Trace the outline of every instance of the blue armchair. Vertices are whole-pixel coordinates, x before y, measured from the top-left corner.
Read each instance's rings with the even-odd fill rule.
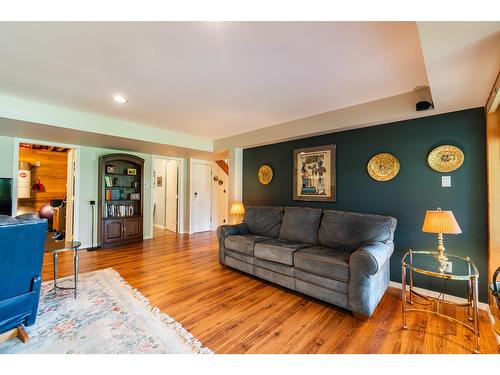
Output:
[[[14,218],[9,216],[0,215],[0,334],[17,327],[29,326],[35,323],[39,300],[41,284],[41,272],[43,260],[45,238],[47,227],[47,220],[41,219],[31,213]]]

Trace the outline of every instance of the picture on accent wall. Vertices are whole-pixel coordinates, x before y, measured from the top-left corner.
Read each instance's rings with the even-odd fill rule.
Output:
[[[298,149],[294,150],[293,195],[293,200],[312,201],[321,201],[334,202],[336,199],[336,171],[335,167],[336,155],[336,145],[327,145],[321,146]]]

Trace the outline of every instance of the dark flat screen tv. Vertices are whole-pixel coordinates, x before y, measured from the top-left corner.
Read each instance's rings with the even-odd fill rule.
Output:
[[[0,178],[0,214],[11,216],[12,212],[12,189],[13,183],[12,178]]]

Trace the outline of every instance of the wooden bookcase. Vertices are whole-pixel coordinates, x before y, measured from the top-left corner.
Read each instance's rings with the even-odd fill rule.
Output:
[[[136,156],[125,154],[110,154],[99,157],[99,177],[98,226],[98,241],[101,248],[106,248],[142,241],[143,237],[144,183],[144,160]]]

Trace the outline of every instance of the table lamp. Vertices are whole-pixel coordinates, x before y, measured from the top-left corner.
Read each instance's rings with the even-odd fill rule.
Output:
[[[436,210],[427,210],[426,213],[422,229],[423,232],[430,233],[437,233],[438,237],[438,244],[437,248],[438,252],[438,261],[443,262],[447,260],[447,258],[444,254],[445,248],[443,244],[443,234],[458,234],[462,233],[460,228],[452,212],[453,211],[443,211],[439,208]]]
[[[244,203],[238,202],[233,202],[230,210],[230,214],[235,215],[236,215],[236,221],[237,223],[241,223],[241,218],[245,211],[243,204]]]

